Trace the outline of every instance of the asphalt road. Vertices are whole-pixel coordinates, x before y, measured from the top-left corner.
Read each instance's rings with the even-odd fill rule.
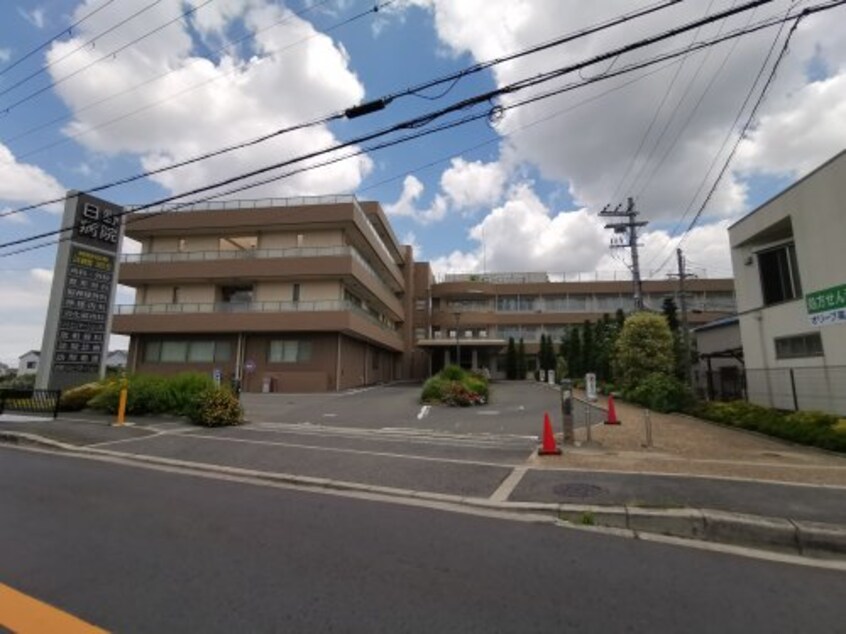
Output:
[[[842,632],[846,611],[846,575],[838,572],[756,560],[538,525],[175,474],[0,447],[0,543],[4,543],[0,581],[101,627],[121,632],[562,632]]]
[[[255,422],[303,423],[373,429],[405,429],[409,428],[462,433],[527,434],[540,435],[545,411],[560,421],[560,392],[550,387],[527,381],[494,383],[491,388],[492,401],[486,405],[472,408],[424,407],[419,402],[421,385],[401,383],[328,395],[242,394],[248,420]]]

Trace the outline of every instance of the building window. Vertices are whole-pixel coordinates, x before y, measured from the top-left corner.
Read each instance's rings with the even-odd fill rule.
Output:
[[[229,341],[197,340],[187,341],[181,340],[150,340],[145,343],[144,352],[144,361],[151,363],[201,363],[224,362],[230,361],[231,346]]]
[[[225,286],[221,288],[221,299],[223,303],[240,304],[252,302],[253,292],[252,286]]]
[[[801,297],[802,293],[794,244],[791,243],[780,247],[757,253],[764,305],[768,305],[791,300]]]
[[[423,339],[426,337],[426,329],[424,328],[415,328],[414,333],[414,335],[416,340]]]
[[[180,303],[180,287],[176,286],[172,288],[172,304],[176,304]]]
[[[821,337],[819,332],[815,332],[806,334],[775,339],[775,350],[777,359],[791,359],[809,357],[823,356],[823,351]]]
[[[274,340],[270,342],[268,361],[272,363],[291,363],[306,362],[311,360],[312,347],[310,341],[286,340]]]
[[[415,309],[418,310],[426,310],[427,306],[427,300],[425,299],[416,299],[415,302]]]
[[[292,302],[300,302],[300,295],[301,287],[299,283],[294,283],[292,287]]]
[[[32,361],[28,361],[27,363],[26,361],[26,369],[35,369],[36,367],[36,362]]]
[[[303,247],[304,245],[305,238],[304,234],[296,234],[296,243],[297,247]]]

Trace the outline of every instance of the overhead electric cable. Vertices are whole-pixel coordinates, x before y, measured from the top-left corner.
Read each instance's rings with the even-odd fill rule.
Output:
[[[684,0],[669,0],[578,31],[573,32],[509,55],[477,64],[465,69],[368,102],[370,104],[386,104],[398,98],[417,94],[421,91],[451,81],[456,81],[462,77],[502,63],[545,50],[553,46],[558,46],[595,33],[602,29],[609,28],[682,2]],[[166,166],[157,170],[147,171],[86,190],[82,193],[94,193],[187,165],[259,143],[294,130],[329,122],[343,116],[359,116],[368,109],[368,103],[348,108],[342,112],[332,113],[306,124],[284,128],[252,140],[232,145]],[[51,204],[63,202],[68,198],[63,197],[24,206],[1,213],[0,218],[35,209]],[[355,15],[331,28],[336,28],[342,26],[392,4],[396,0],[390,0],[365,11]],[[35,151],[51,148],[70,140],[65,139]],[[36,152],[29,152],[16,157],[22,159]],[[150,104],[136,111],[148,109],[158,104]],[[107,125],[123,119],[126,115],[110,121]],[[220,77],[202,83],[209,83]],[[194,89],[190,86],[185,92]]]
[[[681,245],[693,229],[706,208],[729,166],[740,144],[744,139],[748,130],[754,121],[757,113],[776,75],[778,68],[789,50],[789,44],[801,21],[813,12],[815,7],[810,7],[803,10],[801,14],[795,18],[794,22],[771,69],[766,81],[738,136],[736,141],[701,205],[694,215],[691,221],[679,240],[677,244]],[[843,4],[846,0],[839,0],[830,4],[829,8]]]
[[[53,66],[67,59],[76,53],[90,46],[94,46],[97,40],[113,32],[119,28],[162,2],[162,0],[154,0],[139,10],[103,31],[90,38],[62,56],[43,65],[37,70],[19,80],[15,83],[0,91],[0,96],[2,96],[41,74]]]
[[[291,159],[267,166],[202,187],[170,196],[148,204],[126,210],[121,215],[134,213],[182,198],[212,190],[271,171],[355,145],[367,142],[397,131],[420,128],[450,113],[466,109],[472,105],[489,101],[500,94],[509,94],[562,75],[565,69],[559,69],[533,78],[519,81],[499,89],[466,99],[447,107],[344,142]],[[406,138],[383,143],[378,147],[384,147],[491,116],[489,112],[465,117],[460,120],[442,124],[436,128],[422,131]],[[699,47],[709,46],[736,37],[787,21],[788,17],[756,25],[750,29],[738,30],[709,42],[701,43]],[[674,53],[664,54],[646,62],[634,64],[611,75],[601,76],[584,83],[590,83],[660,62],[685,53],[686,49]],[[575,84],[532,97],[516,103],[494,107],[506,110],[525,105],[578,87],[583,84]],[[1,249],[41,239],[69,231],[75,227],[71,226],[2,244]],[[629,51],[683,32],[686,27],[680,27],[663,36],[657,36],[623,47]],[[801,17],[843,5],[846,0],[836,0],[825,5],[808,8],[802,11]],[[599,55],[584,62],[566,67],[570,72],[593,64],[602,59],[614,56],[614,52]],[[753,6],[763,4],[765,0],[759,0],[748,5]],[[4,257],[24,251],[20,250],[0,255]],[[45,243],[25,250],[47,246],[52,243]],[[717,13],[713,20],[723,17]],[[350,157],[346,156],[335,160],[343,160]],[[310,165],[299,170],[311,169]],[[695,22],[687,28],[695,28]],[[255,187],[255,183],[245,187]]]
[[[140,36],[81,67],[70,73],[50,82],[45,86],[28,94],[2,109],[6,113],[72,78],[77,76],[105,60],[111,59],[120,53],[141,41],[198,11],[215,0],[206,0],[201,4],[190,8],[176,16],[164,24],[160,25]]]
[[[74,111],[35,125],[12,136],[0,139],[0,143],[7,145],[53,125],[70,120],[82,113],[120,97],[145,87],[182,70],[195,63],[206,61],[207,57],[191,57],[189,64],[172,68],[151,78],[105,97],[99,98],[73,110]],[[332,1],[330,0],[320,0],[319,2],[311,3],[298,11],[287,14],[281,19],[271,24],[247,33],[241,37],[228,42],[222,46],[209,52],[211,56],[220,54],[230,50],[235,50],[238,45],[260,34],[285,23],[296,17],[301,17]],[[71,137],[76,138],[87,132],[100,129],[144,109],[140,109],[95,126]],[[56,143],[42,146],[19,155],[18,158],[23,158],[60,144],[67,141],[64,139]],[[236,68],[216,77],[215,80],[232,74],[240,69]],[[326,33],[331,31],[346,23],[345,21],[327,28]],[[317,34],[299,40],[292,45],[297,45],[318,35]],[[275,54],[291,47],[287,46],[282,49],[277,49],[269,53]],[[203,82],[195,87],[200,87],[211,82]],[[181,91],[172,97],[184,94]],[[371,13],[375,9],[370,9],[365,13]],[[388,2],[377,6],[387,6]]]
[[[67,34],[71,34],[74,29],[115,1],[116,0],[107,0],[102,4],[60,31],[55,35],[18,58],[13,62],[0,69],[0,77],[8,72],[33,55],[42,50],[61,37]]]

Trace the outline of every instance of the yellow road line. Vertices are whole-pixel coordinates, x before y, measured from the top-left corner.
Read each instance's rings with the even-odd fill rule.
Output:
[[[8,586],[0,583],[0,625],[18,634],[87,634],[104,633],[107,631],[89,624],[74,616],[15,590]]]

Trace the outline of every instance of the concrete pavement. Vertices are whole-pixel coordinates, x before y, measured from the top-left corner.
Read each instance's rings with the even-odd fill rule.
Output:
[[[398,497],[424,497],[506,508],[528,507],[554,514],[584,505],[614,508],[623,514],[628,529],[630,509],[665,509],[670,515],[680,508],[711,509],[779,519],[788,522],[819,522],[846,527],[846,486],[798,486],[754,479],[677,476],[655,473],[619,473],[575,466],[568,461],[569,452],[561,459],[539,459],[533,454],[537,443],[538,420],[544,410],[558,404],[556,392],[533,384],[506,385],[494,410],[437,408],[418,418],[421,408],[413,399],[417,389],[406,386],[374,389],[321,399],[288,397],[279,417],[290,422],[258,422],[235,428],[203,429],[172,419],[137,419],[135,425],[122,428],[109,427],[103,417],[76,414],[53,421],[13,422],[0,419],[0,437],[53,440],[65,449],[197,469],[249,474],[307,486],[320,485],[353,491],[378,489]],[[824,467],[836,475],[844,466],[836,461]],[[829,540],[832,552],[840,548],[839,533]],[[802,550],[794,523],[796,550]],[[600,525],[604,516],[593,513]],[[606,465],[615,455],[604,455]]]

